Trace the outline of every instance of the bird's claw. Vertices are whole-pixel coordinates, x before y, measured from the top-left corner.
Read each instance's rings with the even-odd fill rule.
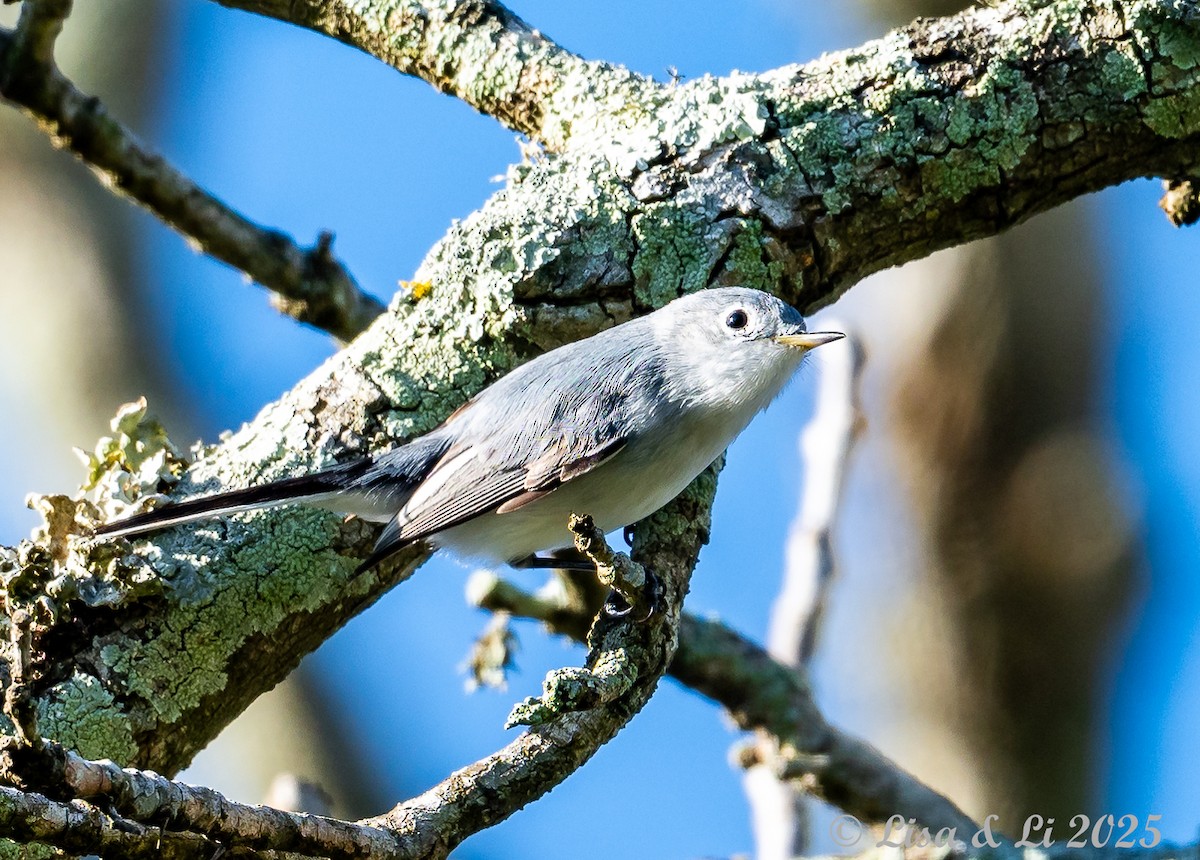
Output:
[[[645,573],[646,580],[636,600],[632,603],[622,594],[615,590],[611,591],[603,607],[604,614],[617,619],[629,618],[637,623],[644,623],[662,610],[662,589],[660,580],[653,572],[647,569]]]

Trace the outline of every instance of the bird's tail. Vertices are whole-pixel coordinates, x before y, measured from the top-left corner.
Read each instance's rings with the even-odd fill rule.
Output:
[[[285,479],[258,486],[190,499],[99,526],[94,535],[101,537],[119,537],[146,532],[201,519],[295,502],[319,503],[325,498],[333,498],[369,469],[372,461],[365,459],[335,466],[317,473]]]

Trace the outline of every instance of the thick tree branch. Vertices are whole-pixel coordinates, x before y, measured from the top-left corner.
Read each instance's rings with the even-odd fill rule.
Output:
[[[805,68],[793,79],[788,106],[779,107],[781,134],[799,145],[790,149],[813,168],[803,168],[820,200],[805,196],[805,226],[814,239],[816,277],[808,279],[798,299],[808,306],[824,305],[870,272],[1002,230],[1075,197],[1139,176],[1177,176],[1195,165],[1200,121],[1200,71],[1191,52],[1200,38],[1200,15],[1193,0],[1103,0],[1084,4],[1016,2],[972,10],[948,19],[922,20],[860,50],[831,56]],[[849,182],[818,167],[832,155],[837,162],[855,165]],[[832,98],[827,84],[832,75],[842,84]]]
[[[625,69],[600,62],[590,62],[562,48],[494,0],[405,0],[383,4],[353,0],[217,0],[221,5],[247,10],[324,33],[378,58],[404,74],[418,77],[552,150],[563,150],[574,136],[597,133],[597,121],[632,107],[639,109],[660,86]]]
[[[204,252],[244,272],[272,292],[274,306],[291,317],[324,330],[346,343],[383,311],[383,304],[359,288],[342,264],[331,253],[332,235],[323,233],[313,248],[302,249],[283,233],[257,226],[199,187],[157,155],[146,150],[127,129],[110,116],[99,101],[80,92],[53,64],[52,43],[71,5],[65,0],[52,3],[26,1],[19,26],[13,34],[0,29],[0,97],[25,112],[61,147],[66,148],[104,177],[114,189],[153,213]]]
[[[189,833],[174,833],[157,828],[139,827],[124,821],[114,819],[95,806],[80,802],[63,803],[38,795],[0,786],[0,830],[7,839],[22,842],[36,842],[56,847],[76,855],[95,854],[114,860],[146,860],[212,857],[216,847],[202,836]]]
[[[102,853],[108,817],[78,801],[105,803],[122,817],[127,832],[134,821],[151,841],[166,830],[180,841],[176,855],[208,858],[225,848],[279,851],[328,858],[395,857],[400,848],[397,838],[387,830],[329,818],[234,802],[211,789],[170,781],[156,773],[123,769],[109,761],[89,761],[51,742],[38,749],[8,749],[7,774],[33,781],[23,796],[11,791],[7,798],[13,806],[12,815],[39,816],[53,813],[54,808],[69,803],[79,816],[88,815],[94,820],[83,833],[45,832],[39,838],[56,847],[86,853]],[[57,799],[42,803],[33,790]],[[144,839],[131,844],[140,851]]]
[[[734,239],[748,228],[765,250],[778,290],[809,310],[827,304],[853,283],[874,271],[998,231],[1081,194],[1144,175],[1181,175],[1196,162],[1195,137],[1200,120],[1190,48],[1198,36],[1194,0],[1107,0],[1086,4],[1014,2],[920,22],[856,49],[762,75],[700,80],[676,88],[614,89],[608,67],[557,65],[570,55],[541,41],[525,52],[517,47],[529,29],[496,4],[484,2],[404,2],[380,26],[381,6],[366,0],[234,0],[226,2],[332,34],[499,117],[514,96],[514,74],[494,72],[518,67],[555,92],[591,94],[583,107],[562,112],[588,115],[589,134],[560,137],[545,132],[542,112],[510,124],[537,138],[616,167],[620,188],[574,213],[554,250],[573,262],[565,279],[528,284],[527,299],[579,300],[571,274],[584,278],[591,296],[614,281],[626,296],[629,279],[656,281],[652,270],[638,271],[639,213],[667,219],[694,244],[679,243],[676,253],[725,264],[739,249]],[[579,238],[610,227],[615,219],[632,227],[623,238],[634,245],[634,271],[620,271],[621,250],[602,243],[579,249]],[[455,47],[434,64],[428,52],[448,39]],[[557,171],[574,179],[581,166],[576,161]]]

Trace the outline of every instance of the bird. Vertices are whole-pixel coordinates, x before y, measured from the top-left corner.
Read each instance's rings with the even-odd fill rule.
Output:
[[[98,538],[128,537],[205,518],[291,503],[307,504],[385,524],[373,550],[357,569],[362,573],[418,540],[450,551],[463,560],[526,567],[560,566],[539,553],[570,547],[569,514],[586,512],[605,533],[629,525],[661,508],[718,458],[757,414],[779,395],[811,349],[845,336],[839,332],[809,332],[799,311],[769,293],[745,287],[716,287],[682,296],[655,311],[537,356],[481,390],[431,432],[376,456],[353,460],[310,474],[177,502],[99,526]]]

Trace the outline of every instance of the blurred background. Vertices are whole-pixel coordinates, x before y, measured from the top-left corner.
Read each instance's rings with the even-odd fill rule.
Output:
[[[1160,184],[1143,180],[1084,200],[992,239],[870,278],[828,312],[861,334],[869,356],[862,388],[867,429],[853,454],[833,544],[839,571],[814,667],[815,690],[829,718],[871,741],[978,817],[995,812],[1010,832],[1025,815],[1159,814],[1166,839],[1197,836],[1200,681],[1200,456],[1192,441],[1199,429],[1200,244],[1196,233],[1173,229],[1156,206]],[[518,151],[514,135],[469,108],[328,39],[200,0],[79,2],[59,45],[63,69],[186,173],[251,218],[311,243],[322,228],[336,232],[336,250],[366,288],[386,299],[451,223],[481,205]],[[264,293],[106,190],[13,110],[0,105],[0,400],[10,418],[0,428],[0,542],[14,543],[35,524],[23,495],[72,489],[83,475],[70,447],[91,448],[118,404],[145,393],[178,444],[239,426],[332,353],[331,339],[270,311]],[[521,623],[519,665],[507,691],[465,692],[463,661],[487,619],[462,598],[468,569],[437,558],[310,657],[292,679],[257,703],[198,758],[184,778],[258,803],[278,772],[294,772],[323,784],[341,815],[373,814],[506,743],[503,721],[513,701],[536,692],[547,669],[580,662],[582,651]],[[457,856],[729,856],[755,848],[740,774],[727,760],[737,735],[715,707],[668,681],[645,710],[581,772],[506,823],[467,841]],[[668,2],[514,0],[509,7],[572,50],[660,78],[768,69],[859,43],[915,16],[951,12],[955,4],[921,0],[820,4],[774,0]],[[762,641],[786,561],[784,549],[803,481],[796,439],[811,411],[821,357],[735,445],[722,478],[712,544],[704,551],[688,604]],[[818,818],[815,848],[831,850]]]

